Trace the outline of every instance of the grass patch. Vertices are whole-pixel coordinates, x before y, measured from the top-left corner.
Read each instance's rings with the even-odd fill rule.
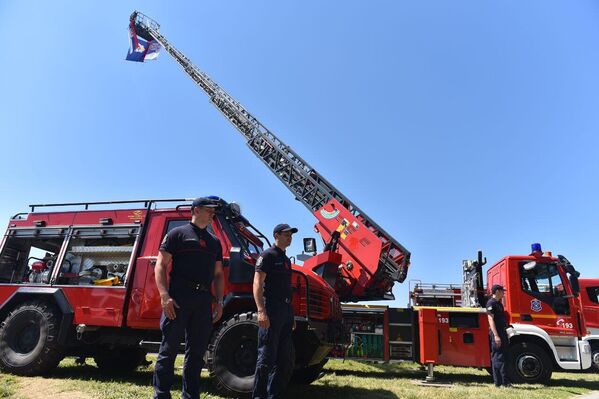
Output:
[[[416,364],[408,363],[386,365],[347,361],[332,360],[326,365],[324,376],[309,386],[290,386],[286,397],[293,399],[313,398],[340,399],[396,399],[462,399],[467,398],[504,399],[567,398],[599,389],[599,373],[554,373],[550,386],[534,385],[519,385],[509,389],[498,389],[494,387],[491,377],[484,371],[469,368],[441,367],[435,368],[435,373],[440,382],[448,383],[445,387],[423,386],[417,384],[427,375]],[[104,376],[95,366],[92,360],[81,366],[70,359],[65,359],[60,366],[47,377],[60,392],[78,391],[94,398],[119,399],[132,399],[152,397],[152,377],[153,365],[146,369],[141,369],[127,376]],[[0,398],[19,399],[17,388],[19,382],[27,381],[27,377],[4,376],[0,375]],[[201,398],[212,399],[223,398],[214,388],[206,372],[202,372],[202,382],[204,390]],[[181,375],[182,357],[178,356],[176,364],[176,381],[172,393],[173,397],[181,397]]]
[[[0,373],[0,398],[6,399],[13,398],[16,392],[17,381],[17,377],[8,374]]]

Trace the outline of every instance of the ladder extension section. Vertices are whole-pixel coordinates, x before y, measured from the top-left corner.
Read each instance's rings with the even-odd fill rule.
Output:
[[[409,264],[410,253],[329,182],[315,171],[310,165],[261,123],[238,102],[226,92],[205,73],[197,67],[181,52],[174,47],[159,31],[160,24],[141,13],[136,11],[131,16],[131,21],[138,35],[147,39],[156,39],[172,57],[178,62],[185,72],[208,96],[213,104],[237,129],[244,137],[250,149],[275,175],[293,194],[301,202],[313,213],[318,211],[333,199],[340,203],[366,228],[376,235],[382,241],[382,248],[378,265],[372,265],[379,270],[377,274],[388,280],[403,282],[406,277]]]

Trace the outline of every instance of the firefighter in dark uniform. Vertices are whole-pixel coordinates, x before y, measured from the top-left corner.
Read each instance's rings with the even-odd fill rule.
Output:
[[[510,384],[506,374],[506,366],[508,351],[509,341],[506,330],[507,326],[503,305],[501,301],[504,295],[504,288],[500,285],[496,284],[492,286],[492,298],[489,299],[486,306],[490,329],[491,351],[492,373],[495,385],[498,387],[508,387],[512,384]]]
[[[209,342],[213,323],[219,320],[222,315],[224,280],[222,265],[222,248],[218,239],[206,229],[211,223],[218,205],[210,198],[197,198],[192,202],[191,211],[192,218],[190,223],[173,229],[166,234],[161,245],[155,268],[155,279],[160,294],[163,313],[161,318],[160,327],[163,335],[153,377],[154,399],[171,399],[170,391],[174,378],[174,362],[179,350],[180,343],[185,339],[185,354],[183,370],[182,399],[198,399],[200,392],[200,373],[204,365],[203,357]],[[172,259],[172,269],[170,275],[170,283],[167,288],[167,268]],[[215,298],[211,295],[211,286],[214,281]],[[212,311],[213,300],[217,302]]]
[[[258,337],[258,352],[253,393],[252,398],[269,399],[282,398],[293,367],[292,350],[292,331],[295,325],[291,300],[292,289],[291,284],[291,263],[285,252],[286,248],[291,244],[293,234],[299,230],[286,224],[278,224],[273,231],[275,245],[263,252],[257,261],[253,285],[253,293],[257,308],[259,328]]]

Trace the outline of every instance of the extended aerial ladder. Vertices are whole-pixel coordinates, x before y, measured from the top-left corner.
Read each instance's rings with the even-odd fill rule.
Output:
[[[341,254],[341,258],[331,255],[328,263],[340,276],[335,285],[342,301],[392,299],[391,289],[395,281],[403,282],[406,278],[411,255],[406,249],[359,208],[259,121],[180,51],[175,48],[160,32],[159,23],[135,10],[130,17],[130,28],[145,40],[157,40],[180,65],[188,76],[206,93],[213,104],[240,132],[251,150],[277,177],[316,217],[319,221],[316,228],[326,242],[325,252]]]

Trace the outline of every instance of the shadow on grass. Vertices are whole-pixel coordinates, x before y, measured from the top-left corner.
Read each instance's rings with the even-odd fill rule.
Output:
[[[592,390],[599,390],[599,381],[592,381],[577,379],[571,379],[573,380],[562,378],[557,378],[559,379],[553,378],[547,386],[554,387],[570,387],[574,386],[580,388],[584,388]]]
[[[102,372],[97,368],[91,365],[83,365],[79,366],[67,366],[59,367],[47,375],[49,378],[60,379],[83,382],[87,381],[94,382],[121,383],[134,384],[141,387],[152,387],[152,382],[153,366],[123,375],[118,375],[106,374]],[[299,399],[311,396],[315,398],[325,397],[328,399],[362,399],[365,397],[376,399],[394,399],[398,397],[390,391],[382,389],[366,389],[347,386],[328,385],[328,383],[316,385],[291,385],[285,398],[295,398]],[[216,396],[223,396],[221,392],[217,391],[209,378],[202,377],[201,384],[203,392]],[[181,390],[181,376],[176,376],[172,391]]]
[[[127,383],[151,389],[152,383],[153,366],[124,375],[117,375],[105,374],[93,365],[86,364],[81,366],[60,366],[47,376],[51,378],[85,382]],[[286,397],[292,399],[298,399],[308,397],[334,399],[361,399],[366,397],[374,399],[389,399],[398,397],[393,392],[383,389],[369,389],[352,386],[342,386],[330,383],[325,379],[313,385],[293,385],[289,387]],[[427,372],[414,368],[392,367],[382,365],[370,370],[354,370],[347,368],[325,369],[325,376],[350,376],[373,379],[388,380],[396,379],[423,380]],[[465,367],[462,372],[449,372],[442,370],[436,370],[435,375],[439,382],[465,386],[474,385],[492,385],[492,379],[489,375],[469,373]],[[578,374],[570,378],[561,377],[552,379],[548,387],[555,388],[573,395],[581,393],[570,390],[574,387],[591,390],[599,390],[599,381],[581,380]],[[202,391],[215,396],[223,396],[220,392],[216,390],[210,379],[202,377]],[[541,385],[515,385],[514,389],[531,391],[543,389]],[[173,386],[173,390],[181,390],[181,379],[178,375]]]
[[[426,373],[416,370],[400,369],[402,370],[388,370],[374,371],[376,370],[369,371],[345,369],[336,369],[334,370],[326,370],[326,374],[334,374],[338,376],[353,376],[366,378],[381,379],[388,380],[386,379],[404,378],[408,378],[412,379],[416,378],[423,379],[426,375]]]
[[[384,380],[399,378],[403,378],[415,380],[424,380],[426,376],[426,371],[415,368],[395,368],[391,366],[383,364],[371,364],[369,368],[374,368],[374,370],[354,370],[349,367],[345,368],[331,369],[325,371],[327,375],[334,374],[340,376],[354,376],[362,378],[370,378]],[[473,385],[488,385],[493,384],[493,380],[491,376],[487,374],[477,374],[469,373],[469,368],[462,368],[463,372],[447,372],[443,370],[435,369],[435,376],[438,382],[445,383],[453,383],[466,386]],[[572,378],[553,378],[546,387],[555,388],[564,388],[563,390],[574,387],[592,390],[599,390],[599,381],[595,381],[585,380],[578,378],[581,374],[573,374]],[[523,384],[519,385],[515,385],[516,388],[526,390],[535,390],[540,389],[540,385],[534,385]],[[578,392],[572,391],[573,395]]]
[[[464,369],[464,374],[460,374],[440,372],[434,372],[439,381],[446,382],[457,383],[462,385],[479,384],[492,384],[493,380],[490,375],[478,374],[468,374],[468,369]],[[573,378],[552,378],[546,387],[555,388],[564,388],[566,389],[574,387],[592,390],[599,390],[599,381],[582,380],[573,375]],[[514,387],[525,390],[535,390],[540,389],[543,385],[516,384]]]
[[[144,368],[124,374],[114,374],[104,372],[92,365],[87,364],[78,366],[65,366],[57,368],[47,375],[48,378],[71,380],[69,381],[87,382],[126,383],[142,387],[152,387],[153,365],[148,368]],[[222,394],[214,388],[209,378],[202,377],[201,382],[202,391],[217,396],[222,396]],[[175,376],[175,382],[172,387],[173,391],[182,389],[182,381],[180,376]]]
[[[399,397],[392,392],[384,389],[374,389],[360,388],[349,386],[342,386],[325,384],[323,385],[291,385],[286,393],[285,397],[291,399],[303,399],[308,397],[334,399],[362,399],[366,398],[371,399],[396,399]]]

